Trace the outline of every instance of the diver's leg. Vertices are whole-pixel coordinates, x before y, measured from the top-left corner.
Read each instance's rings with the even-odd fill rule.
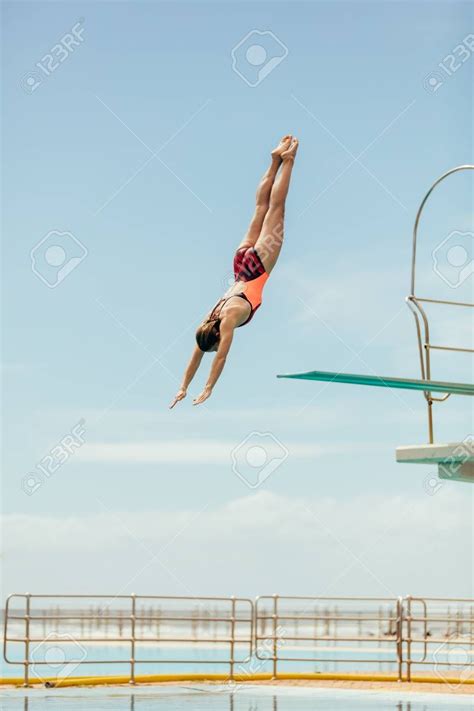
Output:
[[[255,247],[267,273],[271,272],[277,262],[282,246],[284,234],[284,226],[285,204],[289,188],[294,161],[298,147],[298,139],[293,139],[289,149],[282,153],[282,164],[279,175],[274,184],[271,193],[269,206],[263,224],[260,236],[257,241]]]
[[[262,178],[257,190],[256,197],[256,206],[255,211],[246,234],[238,249],[254,247],[260,235],[266,214],[269,208],[271,193],[277,173],[282,161],[281,154],[289,148],[291,141],[291,136],[286,136],[282,138],[278,147],[272,151],[272,159],[269,167]]]

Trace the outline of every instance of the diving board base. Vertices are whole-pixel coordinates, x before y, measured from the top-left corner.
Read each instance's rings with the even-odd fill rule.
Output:
[[[459,466],[459,467],[454,473],[452,467],[446,468],[442,465],[438,465],[438,475],[441,480],[449,480],[470,483],[474,483],[474,462],[469,462]]]
[[[396,449],[396,459],[398,463],[409,463],[437,465],[439,479],[474,483],[474,438],[471,436],[459,443],[433,444],[409,446],[401,446]]]

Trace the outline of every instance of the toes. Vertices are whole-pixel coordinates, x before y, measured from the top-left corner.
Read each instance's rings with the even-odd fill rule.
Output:
[[[285,159],[290,158],[294,158],[296,154],[298,147],[299,143],[298,138],[294,137],[291,142],[288,148],[282,154],[282,158]]]
[[[281,156],[290,149],[293,137],[291,134],[282,137],[278,146],[272,152],[272,156]]]

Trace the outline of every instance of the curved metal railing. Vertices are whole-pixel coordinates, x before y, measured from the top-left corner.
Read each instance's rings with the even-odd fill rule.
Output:
[[[432,344],[431,339],[430,324],[428,316],[422,305],[427,303],[455,307],[470,308],[474,307],[474,303],[445,300],[417,296],[415,292],[416,286],[416,267],[418,232],[421,216],[429,198],[438,185],[450,176],[461,171],[474,170],[474,165],[466,164],[451,169],[439,177],[432,185],[423,198],[416,215],[413,232],[411,275],[411,293],[405,298],[415,320],[421,375],[424,380],[431,381],[431,351],[435,350],[442,351],[474,353],[474,349],[442,344]],[[430,391],[425,391],[424,396],[427,402],[428,410],[428,432],[430,444],[434,442],[433,407],[433,402],[443,402],[451,396],[447,394],[437,398]]]

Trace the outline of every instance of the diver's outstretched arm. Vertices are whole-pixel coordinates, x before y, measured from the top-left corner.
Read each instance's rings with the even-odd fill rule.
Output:
[[[198,346],[196,346],[185,372],[182,385],[176,396],[170,405],[171,410],[177,403],[185,398],[187,394],[187,389],[194,377],[201,363],[204,353]]]
[[[199,405],[210,397],[213,389],[223,370],[232,344],[234,331],[234,324],[230,322],[222,321],[220,327],[220,338],[218,350],[212,364],[209,377],[203,392],[194,400],[193,405]]]

